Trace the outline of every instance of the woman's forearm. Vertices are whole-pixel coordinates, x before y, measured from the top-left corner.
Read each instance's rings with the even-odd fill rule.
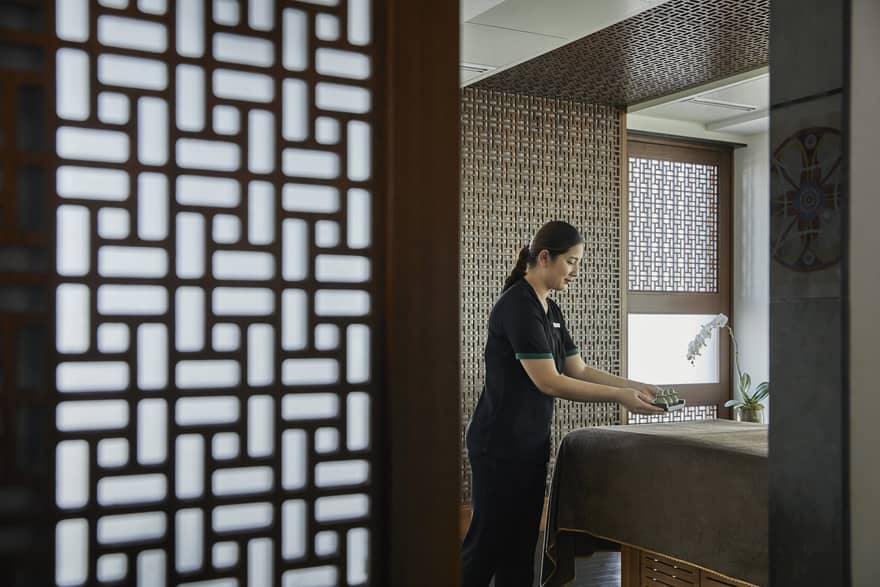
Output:
[[[585,381],[559,374],[540,385],[541,391],[550,395],[564,399],[581,402],[619,402],[621,398],[621,393],[617,386]]]
[[[624,388],[636,388],[642,385],[642,383],[624,378],[586,365],[580,374],[576,378],[584,381],[613,387]]]

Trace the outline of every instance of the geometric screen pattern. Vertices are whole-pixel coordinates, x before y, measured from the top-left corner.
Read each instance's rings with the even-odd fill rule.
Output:
[[[547,97],[559,100],[619,106],[632,105],[753,70],[768,65],[770,26],[770,0],[668,0],[588,35],[476,82],[473,87],[513,94]]]
[[[622,216],[621,211],[621,127],[619,110],[611,107],[464,88],[461,97],[461,201],[462,372],[462,504],[470,500],[470,472],[463,437],[485,381],[484,349],[486,341],[488,316],[520,249],[528,243],[536,230],[546,221],[560,219],[575,225],[585,238],[585,254],[579,278],[568,291],[551,293],[563,310],[568,327],[587,364],[614,373],[621,373]],[[564,434],[582,426],[620,424],[620,410],[615,403],[585,403],[556,400],[551,429],[551,464]]]
[[[717,166],[679,161],[671,161],[629,157],[629,290],[635,292],[671,292],[714,293],[718,291],[718,267],[719,183]]]
[[[702,405],[700,406],[688,406],[682,409],[658,415],[644,415],[628,413],[628,424],[645,424],[656,423],[693,421],[711,419],[717,418],[717,405]]]
[[[375,464],[372,451],[373,357],[377,304],[373,239],[375,53],[370,0],[177,0],[58,0],[55,6],[56,150],[55,358],[55,583],[60,586],[122,583],[139,587],[190,586],[361,585],[369,582]]]

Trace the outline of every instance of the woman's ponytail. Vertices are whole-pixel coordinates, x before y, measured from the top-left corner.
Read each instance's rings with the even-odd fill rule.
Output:
[[[510,274],[506,280],[502,291],[505,291],[526,275],[526,273],[531,254],[529,246],[525,246],[519,252],[516,263]]]

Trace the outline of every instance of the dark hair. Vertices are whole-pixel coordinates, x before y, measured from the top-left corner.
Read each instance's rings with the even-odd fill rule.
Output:
[[[572,247],[585,242],[582,236],[575,227],[565,221],[551,221],[544,224],[537,232],[529,245],[522,248],[519,252],[515,266],[506,280],[502,291],[505,291],[525,276],[527,269],[535,264],[538,256],[542,250],[547,250],[552,259],[567,251]]]

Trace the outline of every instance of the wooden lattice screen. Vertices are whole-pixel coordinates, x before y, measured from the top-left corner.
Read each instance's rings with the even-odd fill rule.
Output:
[[[4,3],[1,86],[3,159],[0,257],[3,395],[1,495],[21,498],[22,514],[0,514],[39,533],[20,554],[33,563],[3,584],[28,584],[234,585],[367,584],[374,523],[374,355],[379,259],[374,256],[374,224],[377,51],[373,36],[377,0],[60,0]],[[21,495],[25,487],[45,488],[45,497]]]

